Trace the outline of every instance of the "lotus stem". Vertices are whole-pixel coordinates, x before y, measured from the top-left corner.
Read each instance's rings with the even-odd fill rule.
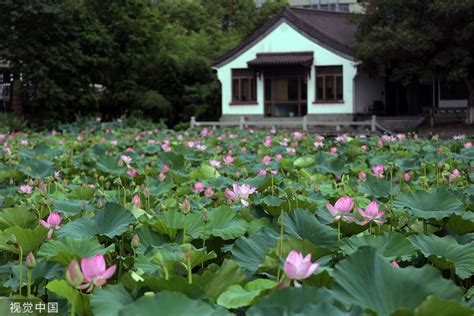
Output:
[[[28,269],[27,274],[27,297],[29,298],[31,295],[31,273],[30,269]]]
[[[338,223],[338,240],[337,238],[338,243],[340,242],[341,238],[341,220],[339,220]]]
[[[188,256],[187,260],[188,272],[188,284],[192,284],[193,280],[192,282],[192,271],[191,260],[191,256]]]
[[[19,292],[20,296],[21,294],[22,285],[22,281],[23,263],[23,250],[20,244],[19,246],[20,253],[19,258]]]
[[[423,219],[423,230],[425,235],[428,235],[428,230],[427,223],[426,219]]]
[[[185,213],[184,222],[183,233],[182,244],[185,244],[186,228],[186,221],[187,217]]]

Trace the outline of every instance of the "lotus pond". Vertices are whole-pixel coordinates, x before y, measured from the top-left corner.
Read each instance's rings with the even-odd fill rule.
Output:
[[[11,315],[29,308],[33,314],[45,314],[52,303],[50,314],[71,315],[344,315],[473,315],[474,231],[474,152],[470,137],[418,139],[416,135],[372,136],[342,134],[335,138],[297,132],[244,130],[193,130],[178,132],[167,130],[130,128],[117,121],[108,123],[92,122],[82,129],[72,126],[61,131],[0,133],[0,210],[1,286],[0,315]]]

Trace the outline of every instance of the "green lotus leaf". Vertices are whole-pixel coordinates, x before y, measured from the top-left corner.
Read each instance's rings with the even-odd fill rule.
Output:
[[[104,235],[112,238],[112,237],[120,235],[128,229],[129,224],[135,221],[135,218],[131,212],[116,203],[111,202],[106,204],[103,210],[98,210],[93,218],[82,217],[65,225],[58,231],[58,235],[62,237],[70,236],[75,238],[88,237],[98,235]]]
[[[448,269],[455,268],[455,272],[458,277],[462,279],[468,278],[474,274],[474,243],[470,243],[463,245],[458,244],[455,238],[449,235],[441,238],[434,235],[419,235],[408,237],[409,241],[427,257],[431,260],[434,265],[441,269]]]
[[[134,302],[123,307],[120,311],[119,315],[122,316],[136,315],[145,316],[156,316],[156,314],[173,316],[184,315],[221,316],[232,315],[220,306],[214,306],[200,300],[194,300],[181,293],[163,291],[151,296],[143,296]]]
[[[459,235],[462,235],[474,232],[474,219],[466,219],[466,214],[474,213],[470,212],[466,212],[463,216],[457,215],[451,215],[448,221],[447,228]]]
[[[37,226],[38,222],[37,215],[26,207],[22,206],[18,206],[16,207],[3,209],[0,213],[0,229],[5,229],[14,226],[18,226],[24,228],[29,228]]]
[[[78,291],[72,287],[64,280],[51,280],[46,286],[47,289],[52,292],[61,297],[64,297],[70,304],[75,306],[75,311],[80,315],[84,315],[86,306],[83,302],[83,295]]]
[[[78,200],[62,199],[58,199],[53,202],[53,208],[57,211],[65,214],[69,216],[75,215],[79,213],[83,210],[89,209],[88,208],[88,206],[89,202],[85,200]]]
[[[223,293],[219,296],[216,303],[227,308],[236,308],[250,305],[263,291],[271,289],[277,286],[277,282],[266,279],[256,279],[246,284],[242,287],[241,285],[232,285]]]
[[[64,266],[68,265],[72,259],[76,258],[76,259],[92,257],[97,254],[104,254],[113,250],[113,245],[108,248],[104,248],[95,237],[78,238],[70,236],[67,236],[58,240],[50,240],[42,245],[39,250],[37,256],[40,257],[44,257],[50,261],[56,262]]]
[[[236,240],[233,244],[228,247],[223,248],[232,253],[232,259],[242,268],[252,273],[256,271],[264,259],[266,254],[271,248],[277,244],[279,237],[272,229],[263,229],[256,233],[255,233],[248,237],[243,236]]]
[[[249,309],[247,315],[252,316],[279,315],[347,315],[331,305],[335,300],[333,294],[329,291],[325,289],[306,287],[297,288],[293,287],[286,287],[288,288],[279,289],[261,300]],[[317,306],[323,302],[331,306],[324,306],[322,309],[329,313],[318,313],[322,307]]]
[[[306,168],[310,166],[315,163],[315,158],[310,156],[305,156],[307,157],[302,157],[298,158],[294,161],[293,165],[298,168]]]
[[[230,207],[223,205],[215,209],[208,212],[209,224],[211,231],[211,235],[220,237],[224,240],[228,240],[237,238],[245,234],[248,225],[246,221],[240,218],[237,218],[234,211]]]
[[[351,254],[357,251],[360,247],[369,246],[377,249],[381,255],[389,260],[393,260],[400,257],[403,260],[409,260],[410,257],[415,254],[417,250],[407,238],[396,232],[386,233],[376,236],[371,235],[353,236],[343,240],[343,244],[341,246],[341,250],[346,254]]]
[[[467,306],[458,301],[452,300],[445,300],[440,298],[436,296],[429,296],[420,306],[416,308],[415,312],[415,316],[434,316],[432,315],[441,316],[450,316],[454,315],[459,316],[472,316],[474,313],[474,309]]]
[[[408,267],[404,268],[395,268],[372,247],[366,247],[360,249],[337,264],[333,274],[335,281],[333,292],[336,298],[346,304],[353,304],[363,308],[373,310],[381,316],[387,316],[400,309],[412,311],[430,295],[436,295],[445,299],[461,300],[461,290],[451,281],[442,278],[440,272],[432,266],[425,266],[421,268]]]
[[[209,165],[203,164],[197,169],[199,177],[199,179],[214,179],[220,177],[220,175],[218,171],[213,167]]]
[[[452,193],[442,188],[438,188],[430,191],[431,192],[420,191],[405,193],[398,196],[393,203],[395,207],[408,209],[414,216],[425,219],[435,218],[439,220],[448,217],[453,214],[458,214],[462,215],[464,208],[463,203]]]
[[[96,167],[100,170],[107,174],[113,175],[116,176],[125,175],[127,170],[126,166],[121,165],[123,166],[120,167],[118,166],[120,157],[115,156],[102,156],[96,163]]]
[[[284,231],[291,236],[297,237],[301,239],[306,239],[310,241],[318,247],[325,247],[331,249],[335,249],[337,246],[337,231],[327,226],[320,223],[314,215],[309,212],[302,209],[296,209],[289,213],[284,213],[283,215]]]
[[[18,166],[18,170],[24,174],[32,178],[45,178],[53,175],[56,168],[54,163],[50,161],[44,160],[40,160],[31,158],[29,159],[23,159]]]
[[[29,252],[34,250],[45,240],[47,233],[47,229],[39,225],[33,229],[27,228],[23,228],[19,226],[13,226],[6,229],[0,233],[0,249],[12,252],[18,254],[20,253],[20,249],[16,247],[16,245],[11,242],[13,236],[21,247],[23,252],[25,255]]]
[[[161,161],[166,164],[172,169],[177,170],[175,169],[180,169],[184,167],[184,159],[182,155],[171,152],[160,152],[158,156]]]
[[[91,306],[95,316],[118,316],[121,309],[125,306],[133,302],[133,300],[129,293],[125,289],[121,283],[117,285],[108,285],[103,288],[96,288],[90,300]]]
[[[368,177],[366,181],[361,184],[361,192],[371,196],[379,198],[382,197],[387,197],[390,195],[396,195],[398,191],[398,185],[389,181],[391,180],[381,179],[377,179],[374,177]]]
[[[209,267],[204,271],[202,275],[198,275],[194,277],[194,282],[202,288],[210,298],[216,301],[221,294],[227,290],[230,286],[245,283],[246,279],[245,272],[239,267],[237,263],[232,260],[225,260],[222,266],[218,267],[215,265]]]

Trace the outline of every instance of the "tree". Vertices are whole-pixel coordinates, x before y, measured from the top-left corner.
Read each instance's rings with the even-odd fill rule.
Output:
[[[463,80],[469,92],[468,105],[468,123],[473,123],[474,117],[474,2],[470,0],[445,1],[441,0],[415,0],[411,1],[397,0],[372,0],[369,14],[362,19],[356,35],[358,46],[356,52],[357,58],[362,61],[364,67],[368,68],[394,81],[399,80],[406,84],[414,82],[430,82],[435,78],[446,80]]]

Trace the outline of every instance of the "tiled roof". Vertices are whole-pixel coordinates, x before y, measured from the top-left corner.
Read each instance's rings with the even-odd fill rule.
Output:
[[[313,52],[288,52],[286,53],[257,53],[257,57],[247,63],[249,67],[276,66],[277,65],[292,65],[311,66],[313,63]]]
[[[287,7],[281,11],[272,19],[246,38],[238,45],[224,54],[214,61],[213,66],[218,67],[224,64],[257,42],[270,32],[280,21],[285,21],[299,31],[323,46],[343,56],[353,59],[355,42],[354,36],[358,26],[348,18],[350,14],[345,13],[304,8]]]

